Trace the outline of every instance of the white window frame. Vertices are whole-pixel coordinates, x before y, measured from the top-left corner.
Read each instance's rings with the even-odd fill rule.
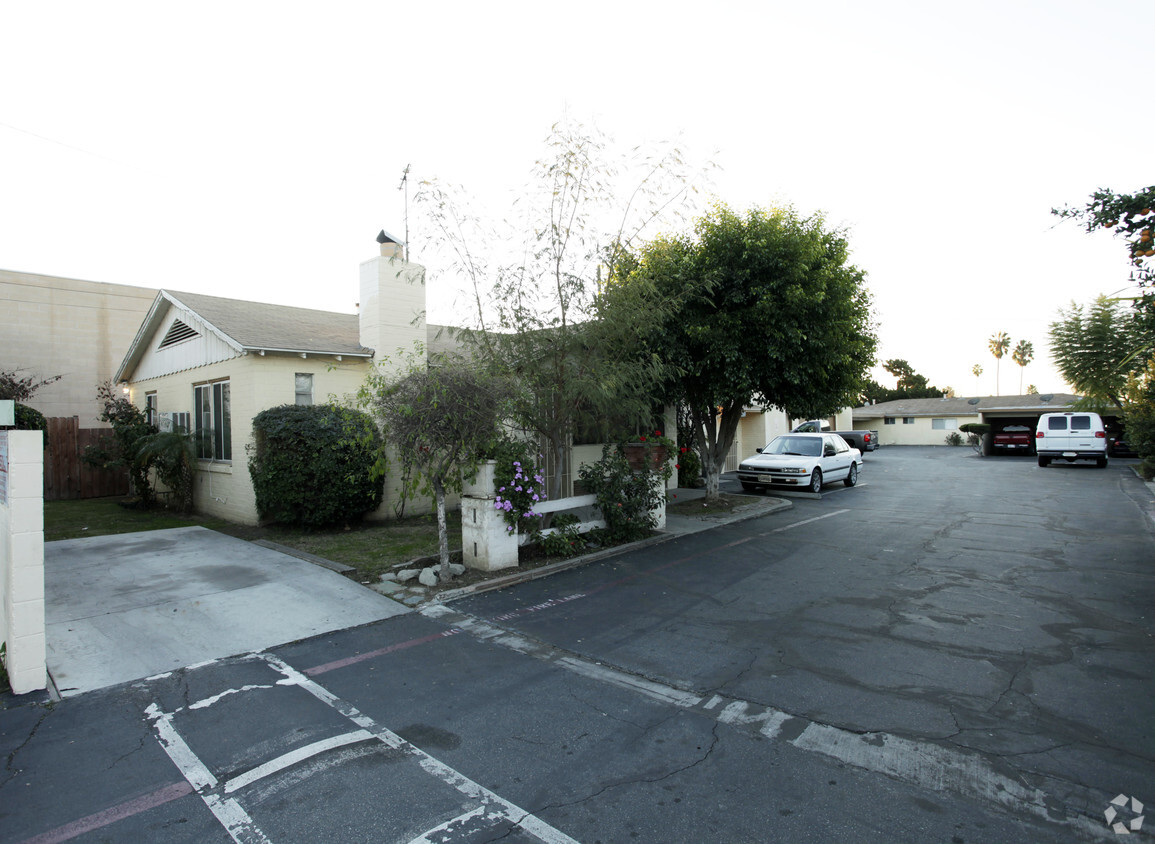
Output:
[[[941,417],[932,418],[932,430],[955,431],[958,427],[957,418]]]
[[[295,405],[311,405],[315,402],[313,401],[314,383],[314,377],[313,373],[295,373],[294,381],[295,393]],[[302,387],[305,383],[304,379],[307,379],[307,391]]]

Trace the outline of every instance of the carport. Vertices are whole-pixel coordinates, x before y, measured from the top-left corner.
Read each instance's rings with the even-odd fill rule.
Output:
[[[251,652],[345,628],[371,623],[408,611],[405,607],[330,570],[281,552],[199,527],[173,529],[51,542],[44,545],[45,616],[48,671],[60,695],[69,696],[229,656]]]

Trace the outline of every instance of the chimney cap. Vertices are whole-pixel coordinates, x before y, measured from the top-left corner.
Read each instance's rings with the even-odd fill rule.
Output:
[[[402,241],[400,241],[382,229],[375,239],[378,243],[383,245],[387,243],[391,243],[400,245]]]

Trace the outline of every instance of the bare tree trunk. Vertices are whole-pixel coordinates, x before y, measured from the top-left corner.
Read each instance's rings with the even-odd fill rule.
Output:
[[[691,408],[691,414],[694,424],[702,434],[699,446],[699,455],[702,459],[703,473],[706,484],[705,488],[707,501],[717,501],[720,497],[720,475],[724,468],[727,455],[733,442],[741,415],[742,404],[738,402],[731,402],[723,406],[720,421],[713,407]]]
[[[433,482],[436,504],[438,528],[438,541],[440,562],[439,581],[443,584],[448,583],[451,579],[449,548],[446,513],[444,485],[440,477],[435,477]]]

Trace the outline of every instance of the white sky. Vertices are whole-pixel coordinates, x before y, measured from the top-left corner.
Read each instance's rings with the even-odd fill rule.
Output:
[[[934,384],[973,396],[997,391],[987,339],[999,330],[1034,343],[1036,355],[1023,380],[1047,392],[1067,389],[1049,361],[1045,330],[1060,306],[1124,288],[1128,273],[1123,244],[1050,216],[1053,205],[1079,204],[1098,186],[1128,192],[1153,183],[1149,159],[1155,121],[1147,84],[1155,4],[1147,0],[940,3],[882,2],[544,3],[218,2],[44,2],[7,2],[0,11],[0,268],[351,312],[357,297],[358,263],[375,255],[377,230],[405,234],[401,171],[411,164],[411,179],[441,177],[495,203],[524,182],[551,125],[566,114],[595,124],[625,146],[680,136],[693,153],[722,167],[713,179],[718,198],[736,208],[787,202],[848,228],[854,262],[867,271],[878,314],[881,359],[903,357]],[[430,320],[452,322],[449,299],[430,278]],[[1001,393],[1018,393],[1019,367],[1003,358]],[[421,261],[421,233],[410,229],[414,258]]]

